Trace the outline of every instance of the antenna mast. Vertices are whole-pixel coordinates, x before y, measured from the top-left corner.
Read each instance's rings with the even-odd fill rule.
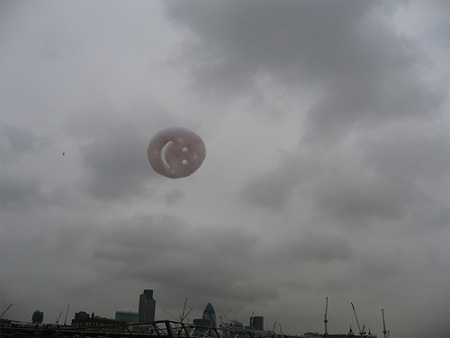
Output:
[[[328,302],[328,297],[326,297],[326,307],[324,317],[325,332],[324,335],[328,335],[327,328],[328,319],[327,318]]]

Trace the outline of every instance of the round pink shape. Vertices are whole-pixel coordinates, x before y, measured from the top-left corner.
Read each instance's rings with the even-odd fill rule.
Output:
[[[187,129],[181,128],[170,128],[161,131],[154,135],[149,144],[148,151],[148,159],[152,168],[158,173],[164,176],[175,179],[189,176],[193,173],[200,167],[204,160],[206,155],[206,149],[203,140],[195,133]]]

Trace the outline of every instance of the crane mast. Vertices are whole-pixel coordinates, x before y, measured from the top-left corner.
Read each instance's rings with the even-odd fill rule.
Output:
[[[59,315],[57,319],[56,320],[56,325],[60,324],[59,323],[59,321],[63,311],[61,310]]]
[[[181,315],[180,316],[180,322],[182,323],[184,320],[193,310],[192,307],[186,314],[186,307],[188,298],[185,298],[184,306],[183,307],[183,311]]]
[[[180,321],[182,324],[187,317],[193,310],[193,308],[192,308],[186,313],[185,314],[184,311],[182,316],[180,316]]]
[[[328,302],[328,297],[326,297],[326,307],[324,317],[324,321],[325,331],[324,335],[328,335],[327,328],[328,319],[327,318]]]
[[[163,308],[162,307],[162,311],[163,311],[169,315],[176,321],[180,320],[178,319],[180,318],[177,318],[173,315]]]
[[[382,316],[383,328],[383,332],[384,338],[389,338],[390,331],[386,331],[385,320],[384,313],[384,309],[382,309]]]
[[[365,325],[364,324],[362,329],[361,329],[357,316],[355,308],[353,304],[354,303],[351,303],[353,310],[356,321],[358,327],[359,333],[362,337],[363,334],[365,334],[364,327],[365,329]]]
[[[5,313],[14,305],[12,304],[11,304],[0,314],[0,318],[2,318]]]
[[[70,304],[70,302],[67,307],[65,318],[64,323],[65,326],[66,324],[68,315]]]
[[[186,308],[187,302],[187,300],[189,299],[185,298],[184,306],[183,307],[183,311],[180,317],[180,322],[184,321],[182,319],[185,315]]]

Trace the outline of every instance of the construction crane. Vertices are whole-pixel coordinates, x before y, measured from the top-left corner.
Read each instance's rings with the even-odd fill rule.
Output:
[[[382,314],[383,328],[383,332],[384,338],[389,338],[390,331],[386,331],[385,321],[384,314],[384,309],[382,309]]]
[[[14,305],[12,304],[11,304],[0,314],[0,318],[2,318],[5,313]]]
[[[167,311],[163,308],[162,311],[163,311],[172,317],[175,321],[179,321],[180,323],[184,323],[183,322],[187,317],[193,310],[192,308],[186,313],[187,298],[186,297],[184,304],[183,311],[182,313],[178,318],[173,315]]]
[[[279,322],[280,335],[284,335],[283,334],[282,328],[280,323]]]
[[[327,318],[328,302],[328,297],[326,297],[326,307],[324,317],[324,322],[325,330],[324,335],[328,335],[327,328],[328,319]]]
[[[61,310],[59,315],[57,319],[56,320],[56,325],[60,324],[59,323],[59,320],[61,316],[63,311]]]
[[[236,319],[237,315],[241,312],[250,301],[253,301],[253,297],[250,297],[246,302],[235,314],[233,318],[234,319]]]
[[[245,303],[243,306],[241,306],[231,319],[230,321],[235,321],[237,316],[245,307],[250,301],[253,301],[253,297],[250,297]],[[227,316],[229,313],[233,312],[233,310],[229,310],[222,314],[221,314],[219,318],[221,323],[225,323],[224,322],[222,319],[222,317],[224,318],[227,323],[229,320]],[[227,301],[226,296],[228,295],[225,295],[225,298],[224,303],[228,302]],[[254,313],[253,311],[252,314]]]
[[[275,333],[275,328],[277,323],[275,320],[273,327],[272,332]]]
[[[163,308],[162,311],[163,311],[169,315],[176,321],[178,321],[178,318],[177,318]]]
[[[70,303],[68,303],[68,304],[65,317],[64,324],[64,325],[68,325],[65,323],[67,323],[68,311],[69,311]]]
[[[353,310],[356,321],[358,328],[360,336],[361,336],[366,333],[364,329],[365,329],[365,325],[363,325],[362,329],[361,329],[357,316],[355,308],[353,304],[354,303],[351,303]]]
[[[184,319],[194,310],[192,308],[186,313],[185,314],[187,302],[188,299],[186,298],[185,300],[182,314],[180,316],[180,323],[183,323]]]

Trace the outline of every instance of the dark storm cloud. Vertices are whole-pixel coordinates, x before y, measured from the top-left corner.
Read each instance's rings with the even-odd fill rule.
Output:
[[[403,126],[390,128],[379,137],[361,136],[357,145],[351,145],[344,151],[337,146],[333,152],[323,151],[319,148],[306,152],[297,152],[283,154],[281,163],[277,168],[250,180],[244,185],[240,193],[244,200],[252,205],[279,210],[283,210],[290,199],[300,192],[300,204],[307,201],[323,215],[327,215],[338,223],[354,226],[368,225],[376,219],[386,221],[398,221],[409,216],[415,227],[428,226],[444,226],[450,222],[447,201],[449,194],[448,186],[449,158],[449,144],[445,126],[433,123],[428,126],[412,124],[407,129]]]
[[[340,71],[335,62],[325,62],[332,60],[346,62],[340,55],[346,55],[346,43],[354,44],[355,28],[361,21],[364,15],[374,4],[369,2],[339,3],[285,1],[279,4],[270,1],[256,2],[237,2],[206,3],[198,2],[173,2],[168,4],[168,13],[176,23],[185,26],[195,35],[187,50],[195,56],[202,56],[194,69],[194,78],[206,87],[222,85],[222,81],[215,81],[225,67],[233,80],[232,86],[238,89],[245,89],[257,71],[268,72],[293,80],[302,75],[296,80],[307,81],[312,77],[328,78],[328,66],[335,71]],[[277,19],[283,16],[283,20]]]
[[[195,228],[174,217],[161,215],[144,216],[135,221],[134,225],[117,227],[110,229],[102,235],[95,245],[93,256],[97,268],[104,273],[114,278],[123,276],[144,281],[151,284],[157,284],[162,289],[173,290],[184,288],[203,296],[217,296],[216,291],[218,287],[224,290],[234,289],[236,283],[254,276],[254,271],[250,267],[255,257],[253,251],[258,238],[244,229],[225,225],[215,229],[201,227]],[[248,262],[248,265],[241,263]]]
[[[383,22],[387,15],[371,1],[349,2],[304,1],[262,2],[204,2],[173,2],[168,4],[168,13],[174,22],[191,30],[193,36],[185,49],[191,60],[193,83],[203,92],[214,92],[214,96],[224,96],[234,100],[235,95],[242,95],[255,88],[257,74],[267,73],[276,81],[287,84],[318,85],[323,90],[321,98],[309,112],[307,135],[317,141],[332,140],[345,134],[360,124],[378,124],[384,121],[412,115],[428,114],[442,102],[442,92],[425,86],[413,65],[426,62],[422,54],[418,53],[414,42],[397,34],[388,24]]]
[[[279,247],[280,252],[275,253],[271,251],[270,255],[279,256],[283,257],[283,262],[291,264],[300,264],[303,262],[327,262],[346,261],[354,258],[354,250],[349,239],[341,235],[313,231],[309,230],[310,231],[304,231],[298,236],[293,236],[285,242],[283,246]]]
[[[105,102],[103,106],[86,104],[86,111],[75,116],[69,121],[68,132],[76,138],[83,144],[80,148],[82,167],[86,170],[85,187],[91,196],[100,200],[119,200],[128,196],[141,193],[147,182],[156,176],[149,164],[146,155],[149,141],[157,129],[158,124],[168,120],[164,115],[164,110],[159,107],[134,107],[135,110],[125,116],[120,114],[116,108]],[[153,114],[146,114],[144,109],[148,109]],[[93,114],[98,109],[102,112]]]

